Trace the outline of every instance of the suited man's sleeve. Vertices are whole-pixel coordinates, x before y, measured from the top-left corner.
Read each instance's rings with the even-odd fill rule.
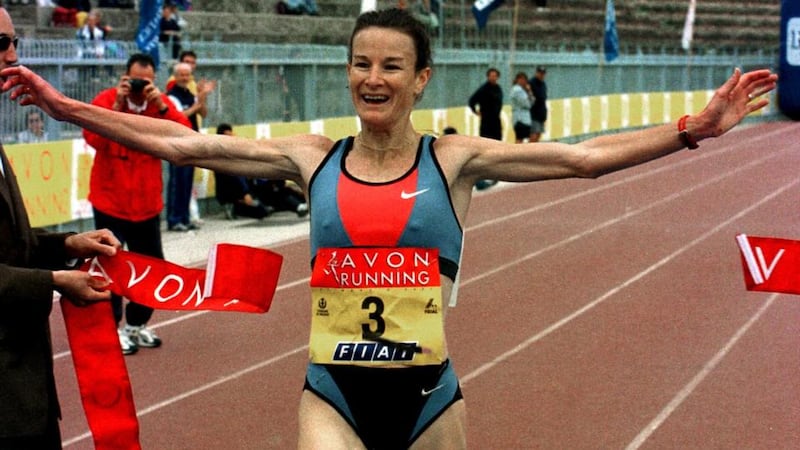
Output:
[[[53,276],[51,271],[43,269],[14,267],[4,264],[0,264],[0,315],[7,317],[16,317],[22,318],[36,317],[43,318],[49,316],[52,309],[53,299]]]
[[[68,269],[67,263],[72,259],[66,254],[64,242],[66,237],[75,233],[52,233],[38,229],[33,230],[37,238],[32,260],[29,267],[18,267],[6,264],[0,264],[0,315],[9,314],[25,317],[36,317],[43,318],[49,316],[52,309],[54,287],[52,270]]]
[[[68,265],[73,259],[66,253],[66,249],[64,243],[68,236],[75,234],[71,232],[65,233],[51,233],[41,229],[34,229],[37,239],[37,245],[34,254],[34,260],[32,266],[52,270],[74,269],[74,265]]]

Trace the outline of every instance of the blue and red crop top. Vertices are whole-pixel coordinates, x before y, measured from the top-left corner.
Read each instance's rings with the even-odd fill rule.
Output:
[[[360,181],[346,171],[345,160],[353,145],[354,137],[348,137],[337,142],[314,173],[309,183],[311,260],[319,248],[364,247],[406,247],[439,248],[440,272],[455,280],[462,249],[463,232],[454,210],[446,180],[433,151],[434,136],[426,135],[421,139],[414,164],[404,175],[393,181],[377,183]]]

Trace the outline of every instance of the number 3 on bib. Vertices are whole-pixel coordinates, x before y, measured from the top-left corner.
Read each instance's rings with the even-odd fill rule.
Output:
[[[441,364],[445,359],[443,324],[443,314],[437,250],[410,248],[321,248],[315,260],[311,283],[312,297],[312,321],[309,347],[311,362],[323,364],[342,364],[372,366],[397,365],[422,365]]]

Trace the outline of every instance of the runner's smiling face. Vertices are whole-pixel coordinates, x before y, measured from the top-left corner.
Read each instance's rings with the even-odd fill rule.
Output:
[[[360,31],[354,36],[351,61],[347,65],[348,79],[353,103],[357,113],[363,124],[381,127],[387,127],[407,120],[418,97],[422,92],[430,76],[430,69],[415,70],[417,56],[412,38],[405,33],[392,29],[376,27],[369,27]]]

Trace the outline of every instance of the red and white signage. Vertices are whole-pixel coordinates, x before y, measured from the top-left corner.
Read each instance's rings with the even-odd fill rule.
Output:
[[[748,290],[796,294],[800,294],[800,241],[767,237],[757,237],[738,234],[736,238],[740,251],[746,286]]]

